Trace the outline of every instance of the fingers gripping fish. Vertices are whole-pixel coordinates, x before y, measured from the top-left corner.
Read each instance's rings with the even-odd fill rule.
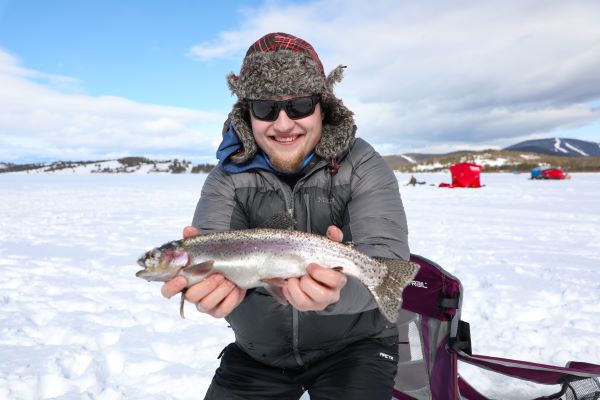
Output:
[[[179,275],[187,278],[189,287],[215,273],[220,273],[240,287],[246,289],[257,287],[264,287],[283,304],[287,303],[280,289],[286,279],[305,275],[308,264],[316,263],[322,266],[337,269],[348,275],[358,278],[370,291],[384,316],[391,322],[395,322],[402,300],[402,291],[412,281],[418,270],[418,264],[400,259],[372,258],[347,245],[332,241],[322,236],[298,231],[278,229],[251,229],[213,233],[170,242],[147,252],[139,258],[138,264],[144,268],[135,275],[150,281],[167,281]],[[183,317],[183,292],[179,314]]]

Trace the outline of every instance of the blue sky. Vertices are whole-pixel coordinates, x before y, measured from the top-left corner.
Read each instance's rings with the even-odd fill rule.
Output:
[[[119,96],[140,102],[193,108],[220,109],[229,98],[224,85],[225,72],[238,66],[239,60],[232,58],[199,62],[186,55],[191,47],[197,43],[217,39],[219,32],[234,29],[242,22],[243,7],[260,4],[252,1],[117,1],[68,1],[0,0],[0,47],[21,59],[24,66],[49,74],[71,77],[78,81],[78,89],[91,96]],[[213,95],[218,98],[218,106],[214,102]]]
[[[499,148],[529,139],[559,136],[600,142],[600,5],[597,1],[566,2],[558,0],[418,2],[388,0],[259,1],[64,1],[0,0],[0,161],[17,162],[65,159],[95,159],[137,155],[159,158],[179,158],[213,162],[222,124],[234,100],[225,83],[225,74],[238,71],[246,48],[257,38],[270,31],[287,31],[313,43],[328,72],[340,64],[348,65],[344,78],[335,91],[356,114],[358,135],[368,140],[384,155],[411,152],[443,152],[465,149]]]

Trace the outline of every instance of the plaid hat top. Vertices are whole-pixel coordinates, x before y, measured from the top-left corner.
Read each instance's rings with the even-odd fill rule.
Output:
[[[282,50],[289,50],[308,54],[317,64],[321,73],[324,75],[324,68],[314,48],[307,42],[302,39],[286,33],[279,32],[275,33],[270,33],[257,40],[255,43],[250,46],[246,54],[246,56],[256,52],[270,52]]]
[[[306,41],[290,34],[278,32],[265,35],[252,44],[247,51],[239,75],[230,72],[227,77],[228,86],[238,99],[225,125],[224,134],[232,123],[243,146],[243,151],[231,158],[234,163],[242,163],[253,158],[258,149],[250,126],[247,100],[268,99],[311,94],[321,94],[320,104],[324,114],[323,126],[320,140],[314,150],[317,155],[329,159],[347,148],[354,137],[355,129],[353,115],[333,93],[333,85],[342,80],[344,67],[340,65],[326,76],[321,61],[313,47]]]

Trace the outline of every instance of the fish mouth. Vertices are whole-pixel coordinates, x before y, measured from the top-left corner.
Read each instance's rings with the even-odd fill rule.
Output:
[[[169,249],[162,251],[151,251],[144,254],[137,260],[137,264],[143,268],[136,272],[136,276],[151,281],[165,281],[177,275],[184,268],[189,264],[190,258],[187,252],[176,249],[174,250]]]
[[[147,252],[138,258],[137,263],[139,266],[143,268],[143,269],[136,272],[136,277],[146,277],[146,275],[151,275],[151,271],[149,270],[150,266],[147,262],[152,259],[152,256],[150,252]]]

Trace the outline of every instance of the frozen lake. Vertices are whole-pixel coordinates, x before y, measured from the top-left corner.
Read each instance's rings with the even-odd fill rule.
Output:
[[[0,273],[0,399],[201,399],[218,364],[217,355],[234,337],[226,322],[199,314],[188,305],[186,321],[179,318],[178,299],[165,300],[160,295],[160,284],[148,283],[135,277],[137,256],[149,248],[180,237],[182,228],[190,223],[205,175],[182,175],[0,174]],[[482,174],[482,189],[441,189],[436,184],[450,181],[449,174],[418,174],[427,185],[405,186],[410,174],[397,174],[409,224],[411,251],[431,259],[462,280],[464,288],[463,319],[470,322],[474,353],[559,365],[575,359],[600,364],[600,174],[572,174],[573,179],[562,181],[530,181],[527,175]],[[462,365],[459,370],[483,394],[506,399],[526,398],[554,392],[556,387],[540,388]]]

